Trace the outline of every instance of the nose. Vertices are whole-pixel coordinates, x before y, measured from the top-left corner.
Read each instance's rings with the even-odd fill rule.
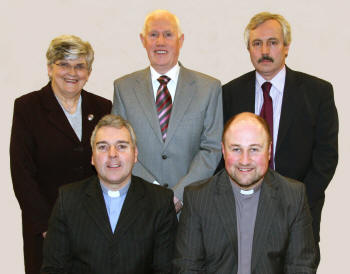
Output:
[[[118,153],[116,148],[114,148],[116,147],[112,145],[111,147],[110,145],[109,152],[109,157],[114,158],[118,156]]]
[[[77,72],[76,68],[74,67],[76,66],[70,65],[69,65],[68,69],[68,73],[71,75],[75,75]]]
[[[164,37],[161,33],[158,37],[156,43],[157,41],[157,45],[164,45],[164,41],[165,41]]]
[[[248,165],[250,162],[250,157],[248,152],[247,151],[243,151],[240,158],[240,164],[244,165]]]
[[[262,54],[264,55],[268,55],[270,50],[270,48],[268,44],[267,43],[263,43],[262,48]]]

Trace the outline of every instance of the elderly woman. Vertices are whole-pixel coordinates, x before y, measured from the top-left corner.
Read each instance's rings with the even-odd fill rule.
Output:
[[[47,67],[50,80],[48,84],[40,90],[29,93],[15,100],[10,148],[11,170],[14,190],[22,211],[22,220],[25,268],[26,273],[39,274],[42,261],[42,245],[48,226],[48,220],[58,193],[58,188],[65,184],[81,180],[95,174],[91,164],[91,150],[89,141],[91,133],[99,119],[111,111],[111,102],[108,100],[83,90],[91,72],[94,53],[90,44],[73,35],[63,35],[52,40],[47,52]]]

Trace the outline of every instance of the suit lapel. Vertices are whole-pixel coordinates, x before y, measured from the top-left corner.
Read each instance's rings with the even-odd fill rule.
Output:
[[[237,261],[238,255],[237,227],[236,211],[235,204],[235,200],[232,188],[231,183],[227,174],[224,170],[217,179],[217,183],[215,189],[213,190],[214,194],[214,201],[216,206],[217,212],[222,222],[225,231],[231,243],[233,250],[233,254],[234,261]]]
[[[82,101],[81,105],[82,111],[81,109],[82,121],[82,143],[87,144],[91,143],[90,142],[91,132],[93,131],[95,124],[99,121],[96,121],[97,117],[95,111],[95,102],[91,101],[91,97],[89,97],[86,91],[82,89],[81,95]]]
[[[91,180],[90,184],[87,188],[86,192],[86,196],[83,202],[87,212],[93,220],[98,228],[99,228],[108,241],[111,241],[113,236],[104,199],[103,196],[101,186],[100,188],[98,177],[94,176]]]
[[[140,183],[138,178],[132,176],[131,183],[126,197],[123,205],[117,225],[115,231],[115,235],[117,239],[123,235],[127,231],[129,226],[138,218],[140,211],[143,207],[139,205],[139,201],[140,203],[145,194],[144,186]]]
[[[270,228],[271,224],[274,219],[275,213],[278,207],[277,200],[277,189],[278,185],[272,172],[270,170],[265,176],[262,186],[260,195],[255,224],[253,243],[252,252],[251,267],[252,273],[254,270],[264,248],[267,244],[267,238]]]
[[[165,142],[165,148],[171,140],[174,135],[179,124],[186,112],[194,96],[196,91],[195,86],[195,81],[188,70],[182,66],[180,66],[180,71],[174,100],[170,118],[166,141]]]
[[[40,99],[41,101],[42,106],[47,110],[48,114],[48,121],[55,127],[65,135],[69,138],[76,142],[80,142],[69,122],[64,113],[55,96],[51,87],[51,82],[49,82],[47,86],[45,86],[42,90],[42,95]]]
[[[247,80],[237,94],[237,99],[235,99],[235,103],[236,107],[239,111],[235,112],[237,113],[244,112],[248,111],[254,113],[255,111],[255,81],[256,83],[255,71],[251,71],[247,76]]]
[[[155,134],[163,145],[162,135],[160,129],[160,127],[156,108],[155,103],[153,90],[151,77],[151,73],[149,67],[141,72],[141,76],[136,80],[136,84],[137,84],[134,88],[135,95],[138,100],[140,107],[144,113]]]
[[[286,67],[286,77],[283,95],[283,99],[282,103],[281,112],[278,134],[275,154],[277,155],[278,151],[289,128],[295,116],[295,113],[299,113],[301,107],[301,103],[302,91],[299,86],[301,84],[297,80],[293,71]]]

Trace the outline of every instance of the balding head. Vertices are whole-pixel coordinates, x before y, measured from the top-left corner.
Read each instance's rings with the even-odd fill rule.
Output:
[[[233,182],[243,189],[250,189],[255,187],[261,183],[268,169],[271,149],[271,139],[268,127],[265,121],[260,117],[252,113],[242,113],[235,116],[226,123],[224,130],[222,141],[222,150],[225,162],[225,169]]]

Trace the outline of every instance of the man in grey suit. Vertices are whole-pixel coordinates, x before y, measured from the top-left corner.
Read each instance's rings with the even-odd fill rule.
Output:
[[[222,141],[222,148],[226,168],[213,177],[187,187],[184,193],[184,203],[177,234],[174,264],[176,273],[231,273],[246,274],[315,273],[315,262],[316,256],[312,228],[312,222],[306,198],[305,187],[302,183],[282,176],[276,172],[268,169],[271,150],[271,136],[266,122],[260,117],[252,113],[244,113],[234,116],[225,126]]]
[[[92,163],[95,167],[98,175],[79,182],[64,186],[60,189],[59,196],[50,219],[48,231],[44,243],[44,255],[42,273],[60,273],[85,274],[89,273],[104,274],[121,273],[125,274],[144,273],[170,273],[174,246],[175,231],[177,226],[177,220],[173,200],[173,194],[171,190],[147,182],[142,179],[131,174],[132,168],[137,159],[137,151],[135,134],[130,124],[119,116],[107,115],[100,120],[94,130],[91,138],[92,154]]]
[[[184,40],[177,17],[166,10],[157,10],[150,13],[145,20],[143,31],[140,35],[141,41],[147,52],[150,63],[150,67],[122,77],[114,82],[114,100],[112,113],[119,114],[130,121],[139,139],[138,145],[139,153],[138,162],[134,167],[133,173],[144,179],[174,189],[174,201],[177,212],[182,207],[183,188],[190,183],[212,176],[221,157],[220,146],[220,138],[222,130],[222,110],[221,85],[218,80],[203,74],[184,68],[178,61],[179,53]]]

